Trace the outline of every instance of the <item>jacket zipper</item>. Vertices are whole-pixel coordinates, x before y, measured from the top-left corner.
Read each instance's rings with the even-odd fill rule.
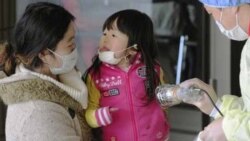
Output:
[[[125,72],[127,83],[127,87],[128,85],[127,89],[129,90],[126,90],[130,93],[128,93],[129,101],[129,106],[131,113],[132,117],[131,115],[132,119],[132,124],[134,132],[133,131],[134,135],[134,141],[137,141],[138,137],[137,134],[138,136],[137,130],[137,126],[135,120],[134,110],[133,105],[131,93],[130,82],[129,76],[128,78],[129,70],[126,74]]]

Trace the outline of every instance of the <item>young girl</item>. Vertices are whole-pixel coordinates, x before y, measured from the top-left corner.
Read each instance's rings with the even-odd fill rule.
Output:
[[[103,26],[103,34],[100,40],[98,53],[92,65],[85,74],[85,78],[89,92],[89,101],[88,108],[86,112],[86,118],[89,125],[94,128],[101,127],[102,131],[102,140],[107,141],[163,141],[168,139],[169,129],[168,122],[163,111],[160,106],[156,101],[154,91],[156,87],[163,79],[163,74],[161,68],[156,60],[156,44],[154,38],[153,25],[151,19],[145,14],[135,10],[123,10],[111,15],[106,21]]]

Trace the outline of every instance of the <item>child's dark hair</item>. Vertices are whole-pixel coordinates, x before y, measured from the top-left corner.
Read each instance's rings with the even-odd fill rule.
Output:
[[[12,48],[8,50],[8,63],[9,68],[7,74],[9,75],[13,74],[16,66],[20,63],[24,64],[28,69],[33,69],[42,65],[43,64],[38,55],[42,50],[48,49],[54,50],[59,41],[62,40],[71,22],[76,18],[61,6],[46,2],[38,2],[36,3],[32,3],[27,6],[24,13],[20,19],[17,23],[14,30],[14,35],[11,41],[9,47]]]
[[[153,25],[152,21],[149,16],[146,15],[146,14],[136,10],[129,9],[127,10],[123,10],[113,14],[106,20],[103,26],[103,30],[108,29],[108,30],[113,28],[113,24],[116,22],[118,30],[127,35],[129,40],[128,41],[128,47],[137,44],[138,51],[141,52],[142,56],[142,61],[145,63],[146,67],[146,72],[147,86],[148,84],[147,91],[147,95],[150,102],[154,97],[154,91],[157,86],[159,82],[159,77],[155,71],[154,69],[154,65],[156,65],[157,48],[156,43],[154,37]],[[86,79],[87,75],[90,71],[98,75],[99,73],[99,67],[101,63],[97,55],[93,58],[93,63],[91,67],[85,72],[84,78],[86,82]]]

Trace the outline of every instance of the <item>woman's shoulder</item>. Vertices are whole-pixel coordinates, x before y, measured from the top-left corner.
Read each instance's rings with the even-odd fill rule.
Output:
[[[61,92],[62,90],[58,88],[58,87],[47,81],[37,78],[38,79],[31,79],[15,81],[9,82],[4,84],[0,84],[0,95],[5,104],[8,105],[14,104],[16,103],[29,101],[32,99],[43,99],[47,98],[48,99],[52,96],[49,96],[59,91]]]

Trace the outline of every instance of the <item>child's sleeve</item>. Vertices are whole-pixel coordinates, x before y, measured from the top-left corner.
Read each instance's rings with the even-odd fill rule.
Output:
[[[85,115],[87,123],[93,128],[98,128],[96,127],[104,126],[110,124],[112,119],[111,120],[111,115],[109,109],[109,107],[100,107],[99,103],[100,97],[100,92],[95,85],[93,80],[92,79],[90,75],[88,75],[86,84],[88,89],[89,94],[88,98],[88,107]]]
[[[167,82],[165,79],[164,72],[162,68],[160,66],[160,72],[159,76],[160,80],[160,84],[163,84]]]
[[[99,107],[100,92],[99,92],[94,83],[92,80],[91,76],[89,75],[87,76],[87,80],[86,84],[88,89],[88,108],[87,108],[85,116],[86,118],[87,123],[92,127],[94,128],[99,126],[98,125],[97,121],[95,117],[95,112]]]

